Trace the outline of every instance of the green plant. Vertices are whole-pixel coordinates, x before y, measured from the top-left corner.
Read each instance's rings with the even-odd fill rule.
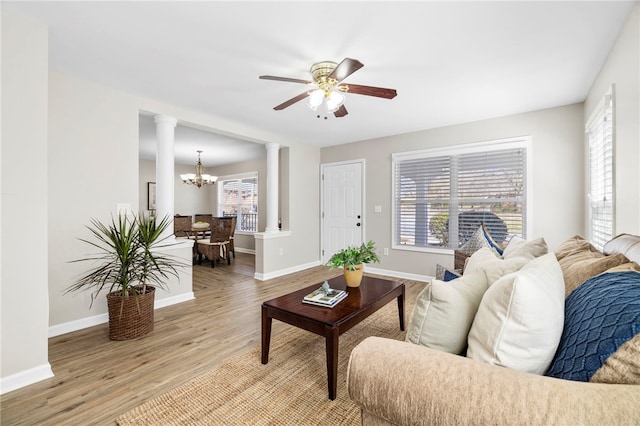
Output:
[[[332,255],[327,264],[329,266],[333,269],[344,267],[349,270],[357,270],[356,266],[363,263],[379,263],[380,261],[373,240],[366,243],[362,243],[359,247],[353,246],[349,246]]]
[[[110,223],[103,223],[95,219],[91,219],[91,225],[86,225],[97,241],[92,241],[85,239],[80,240],[98,249],[98,253],[71,262],[93,262],[94,266],[84,275],[66,289],[65,293],[87,289],[94,289],[91,298],[91,304],[102,290],[107,288],[109,293],[119,291],[122,298],[132,296],[136,297],[147,292],[147,285],[166,289],[166,280],[171,276],[178,277],[178,268],[186,266],[179,258],[164,254],[155,249],[168,239],[162,235],[172,222],[167,216],[158,223],[155,218],[140,214],[134,217],[119,214],[117,220],[112,216]]]

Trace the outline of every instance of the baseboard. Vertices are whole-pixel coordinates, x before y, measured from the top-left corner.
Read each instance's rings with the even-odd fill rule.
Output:
[[[54,377],[50,364],[46,362],[46,364],[23,371],[6,377],[0,378],[0,394],[4,394],[49,378]]]
[[[48,337],[50,338],[87,328],[106,323],[108,322],[108,313],[96,315],[90,317],[86,317],[81,319],[68,322],[48,327]]]
[[[194,292],[187,292],[174,296],[160,299],[156,299],[154,303],[154,310],[157,309],[181,303],[195,299]]]
[[[313,261],[315,262],[310,262],[306,264],[299,265],[292,267],[276,271],[270,273],[264,274],[255,273],[254,278],[261,281],[264,281],[282,276],[297,272],[314,267],[321,265],[320,261]]]
[[[434,277],[426,275],[411,274],[403,272],[373,268],[365,265],[365,272],[379,275],[383,275],[406,279],[426,282],[430,282]],[[261,274],[255,273],[254,278],[258,280],[262,281],[301,271],[310,268],[321,265],[320,261],[317,261],[281,270],[266,274]]]
[[[365,266],[365,272],[380,275],[390,276],[400,278],[418,281],[429,282],[435,277],[424,275],[412,274],[403,272],[374,268],[368,267],[370,266]]]
[[[255,251],[256,250],[243,248],[237,247],[236,246],[235,250],[240,253],[245,253],[255,255]]]
[[[108,313],[96,315],[48,327],[48,336],[49,338],[76,331],[87,328],[106,323],[108,322]],[[157,309],[173,305],[195,299],[194,292],[187,292],[174,296],[155,300],[154,305],[154,309]]]

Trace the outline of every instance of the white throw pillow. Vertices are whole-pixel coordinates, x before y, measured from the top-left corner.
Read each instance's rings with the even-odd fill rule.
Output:
[[[457,354],[463,353],[466,347],[468,333],[483,295],[487,288],[487,284],[484,272],[472,274],[465,274],[460,278],[446,282],[438,280],[432,280],[418,296],[410,319],[405,340],[410,342],[446,352]]]
[[[543,238],[539,238],[527,241],[517,236],[513,236],[505,248],[502,255],[505,260],[514,257],[526,257],[530,259],[539,257],[548,253],[548,247],[545,240]]]
[[[516,271],[523,267],[530,259],[526,257],[516,256],[509,259],[503,259],[497,256],[494,250],[487,248],[481,248],[468,258],[465,268],[465,274],[478,272],[482,272],[486,274],[487,282],[490,286],[503,276]]]
[[[468,357],[488,363],[537,374],[544,374],[552,361],[562,334],[564,319],[564,284],[562,272],[554,253],[550,253],[530,261],[517,272],[506,275],[493,284],[484,295],[472,325],[468,338]]]

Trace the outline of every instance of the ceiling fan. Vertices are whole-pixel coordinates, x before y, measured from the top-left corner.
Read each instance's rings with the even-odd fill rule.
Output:
[[[311,86],[308,90],[276,106],[273,110],[282,110],[308,97],[310,109],[316,110],[324,102],[328,113],[332,113],[338,118],[346,116],[348,112],[344,104],[344,93],[350,93],[389,99],[394,98],[397,94],[396,89],[350,84],[342,84],[342,81],[364,66],[360,61],[346,57],[339,64],[329,61],[318,62],[311,67],[312,80],[306,80],[266,75],[259,76],[260,79],[290,82],[303,84]]]

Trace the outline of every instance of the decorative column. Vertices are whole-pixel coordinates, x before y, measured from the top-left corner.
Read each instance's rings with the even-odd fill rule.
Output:
[[[275,143],[268,143],[265,145],[267,152],[267,194],[266,202],[267,210],[266,221],[267,219],[265,233],[279,232],[278,223],[278,211],[279,165],[279,144]]]
[[[175,130],[177,121],[174,117],[163,115],[155,115],[157,145],[156,154],[156,217],[161,219],[167,216],[173,219],[174,213],[174,183],[175,165],[174,152]],[[169,226],[162,237],[166,237],[175,238],[173,234],[173,227]]]

